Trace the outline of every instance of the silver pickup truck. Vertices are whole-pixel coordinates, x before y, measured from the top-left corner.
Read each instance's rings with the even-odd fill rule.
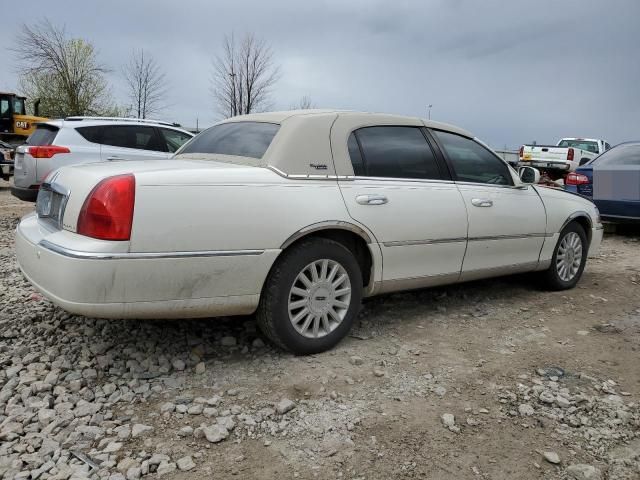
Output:
[[[577,167],[586,163],[605,151],[612,147],[606,141],[599,139],[575,138],[563,138],[555,145],[524,145],[520,148],[519,155],[519,166],[529,166],[542,169],[554,169],[566,172],[571,172],[575,171]]]

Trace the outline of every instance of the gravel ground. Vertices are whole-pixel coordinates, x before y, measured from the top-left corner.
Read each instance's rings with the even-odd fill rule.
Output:
[[[366,301],[353,334],[330,353],[299,358],[275,350],[261,337],[252,318],[175,321],[107,321],[74,316],[52,306],[21,277],[13,252],[13,232],[19,217],[33,207],[12,198],[4,181],[0,183],[0,398],[0,478],[66,479],[95,478],[123,479],[282,478],[370,479],[389,478],[464,479],[640,479],[640,366],[640,237],[634,234],[606,236],[599,258],[590,260],[579,287],[569,292],[550,293],[537,290],[527,275],[380,297]]]

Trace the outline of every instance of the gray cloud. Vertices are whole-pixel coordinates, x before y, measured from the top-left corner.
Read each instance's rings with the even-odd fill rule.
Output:
[[[249,1],[146,1],[117,0],[94,2],[33,0],[12,5],[11,19],[0,31],[0,90],[16,87],[15,62],[8,49],[22,24],[46,16],[58,24],[66,24],[69,33],[89,39],[98,48],[101,59],[113,69],[110,78],[115,95],[124,102],[124,85],[119,71],[133,48],[143,47],[154,55],[165,71],[171,87],[163,117],[188,125],[213,123],[217,118],[209,92],[211,63],[225,33],[252,31],[269,42],[284,73],[274,92],[274,108],[286,108],[307,93],[318,106],[379,111],[426,116],[426,105],[431,103],[433,118],[465,127],[495,147],[516,146],[527,141],[552,142],[562,136],[602,136],[613,143],[639,138],[640,98],[640,63],[637,59],[640,31],[637,27],[640,5],[637,0],[591,1],[515,0],[433,0],[425,1],[331,0],[304,2],[291,0]]]

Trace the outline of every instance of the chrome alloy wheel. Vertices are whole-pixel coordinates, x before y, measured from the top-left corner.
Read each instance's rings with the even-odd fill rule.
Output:
[[[288,306],[289,318],[296,331],[307,338],[320,338],[326,336],[338,327],[345,318],[351,302],[351,285],[349,276],[343,266],[334,260],[326,259],[321,259],[308,264],[297,276],[293,283],[289,293]]]
[[[559,245],[556,257],[556,269],[559,276],[565,282],[571,281],[576,275],[580,267],[582,259],[582,242],[580,236],[574,232],[569,232],[564,237]]]

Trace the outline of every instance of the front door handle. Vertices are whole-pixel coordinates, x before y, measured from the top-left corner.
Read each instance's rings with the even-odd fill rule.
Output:
[[[363,205],[382,205],[388,203],[388,199],[385,195],[372,194],[367,195],[360,195],[356,196],[356,203]]]
[[[475,198],[471,200],[472,205],[478,207],[492,207],[493,205],[493,201],[489,199],[483,198]]]
[[[106,158],[108,159],[106,160],[110,161],[114,161],[125,160],[121,157],[117,156],[111,156]]]

